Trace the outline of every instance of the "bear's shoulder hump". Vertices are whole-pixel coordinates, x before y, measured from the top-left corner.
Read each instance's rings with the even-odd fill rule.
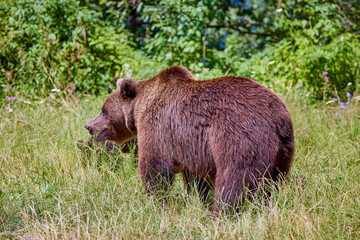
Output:
[[[173,66],[168,68],[167,68],[158,74],[159,80],[162,81],[171,81],[175,80],[179,81],[184,80],[196,80],[196,79],[187,69],[180,66]]]

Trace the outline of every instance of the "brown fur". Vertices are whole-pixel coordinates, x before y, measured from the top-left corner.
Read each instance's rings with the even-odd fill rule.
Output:
[[[107,128],[108,134],[106,139],[115,141],[120,144],[136,136],[138,140],[139,156],[139,169],[148,192],[157,192],[161,190],[166,190],[168,183],[172,183],[174,174],[182,171],[187,182],[189,172],[197,178],[215,184],[215,212],[222,208],[219,202],[235,206],[242,200],[246,187],[251,192],[257,189],[262,178],[276,180],[287,174],[289,170],[294,149],[294,143],[292,123],[285,105],[277,95],[262,85],[248,78],[229,76],[203,81],[198,81],[185,69],[177,66],[166,69],[155,76],[144,81],[136,82],[131,79],[118,80],[118,88],[107,98],[102,108],[103,112],[87,124],[86,128],[93,134],[97,134]]]

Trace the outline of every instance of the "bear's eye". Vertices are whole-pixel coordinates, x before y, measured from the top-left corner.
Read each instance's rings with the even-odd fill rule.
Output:
[[[107,115],[107,113],[108,113],[106,109],[102,108],[102,113],[103,115]]]

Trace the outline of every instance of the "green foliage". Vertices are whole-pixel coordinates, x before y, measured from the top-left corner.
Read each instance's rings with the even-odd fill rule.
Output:
[[[224,51],[224,58],[233,63],[233,74],[251,76],[256,80],[265,84],[277,92],[283,92],[285,95],[292,85],[295,93],[300,94],[311,102],[321,99],[327,99],[340,95],[343,99],[347,93],[353,93],[359,87],[360,71],[360,64],[358,60],[360,56],[360,46],[359,35],[353,34],[341,21],[341,16],[337,11],[338,4],[320,1],[301,1],[302,4],[290,4],[273,13],[277,15],[274,25],[280,41],[269,46],[265,50],[252,54],[250,58],[245,58],[230,54],[237,52],[234,48],[235,39],[230,38],[234,44],[229,44]],[[326,76],[322,72],[329,72]]]
[[[274,10],[273,4],[265,4],[266,1],[259,0],[242,2],[238,1],[229,2],[204,0],[200,1],[177,1],[161,1],[157,2],[149,1],[144,2],[143,10],[141,17],[145,23],[151,23],[151,30],[147,32],[147,36],[144,49],[146,53],[157,58],[159,61],[166,60],[169,65],[180,64],[187,66],[191,71],[200,72],[203,67],[212,68],[217,68],[226,71],[233,63],[228,59],[232,56],[242,57],[247,56],[255,49],[260,50],[265,42],[271,41],[271,33],[266,31],[274,32],[270,22],[272,18],[271,9]],[[234,50],[232,53],[225,52],[226,57],[222,56],[225,46]],[[233,42],[227,39],[237,39]]]
[[[145,21],[150,21],[153,23],[148,38],[150,40],[146,40],[145,51],[153,56],[159,61],[167,61],[170,65],[175,64],[185,64],[192,68],[199,66],[205,66],[200,64],[200,58],[205,57],[205,53],[203,53],[203,46],[202,39],[205,35],[200,32],[205,23],[207,9],[200,0],[198,4],[192,4],[186,5],[185,1],[171,0],[173,1],[161,1],[158,3],[151,5],[147,5],[143,12]],[[160,9],[157,4],[162,6]],[[201,69],[197,68],[198,72]]]
[[[354,13],[360,11],[360,6],[356,1],[290,0],[276,3],[266,0],[196,1],[188,0],[174,1],[134,1],[122,0],[110,1],[98,0],[94,1],[46,0],[18,1],[4,0],[0,7],[0,84],[2,89],[1,96],[11,95],[18,91],[36,97],[48,96],[54,88],[73,95],[87,93],[98,95],[109,92],[114,86],[114,77],[133,75],[136,79],[142,79],[152,76],[167,66],[182,65],[201,78],[218,77],[225,74],[242,75],[251,77],[278,92],[284,93],[293,92],[302,96],[310,102],[338,95],[342,97],[347,93],[356,94],[360,79],[359,62],[360,46],[359,38],[360,16]],[[324,77],[323,72],[328,72],[328,82]]]
[[[348,90],[352,92],[358,87],[360,75],[359,62],[355,60],[360,58],[360,44],[358,36],[347,32],[347,30],[341,22],[341,17],[336,11],[338,6],[334,3],[330,3],[325,1],[312,1],[301,7],[296,7],[293,11],[295,16],[291,17],[289,11],[281,15],[276,22],[276,27],[287,34],[275,48],[273,53],[277,63],[276,68],[278,75],[283,74],[284,78],[304,85],[311,98],[318,99],[325,96],[333,91],[340,91],[343,97]],[[328,72],[328,82],[324,77],[323,72]],[[353,84],[351,88],[347,88],[349,81]]]
[[[333,90],[344,97],[347,92],[354,92],[359,86],[360,69],[359,62],[355,60],[360,58],[360,44],[357,38],[350,34],[343,34],[333,38],[329,43],[322,46],[315,45],[307,39],[299,36],[296,43],[292,44],[286,41],[281,43],[275,52],[275,60],[280,63],[277,64],[275,70],[278,76],[282,74],[285,79],[292,80],[294,84],[302,84],[308,92],[311,99],[325,98],[330,95],[335,96]],[[322,73],[329,72],[326,76]]]
[[[18,1],[5,1],[0,7],[0,18],[2,19],[0,27],[1,36],[0,41],[0,56],[2,67],[0,81],[7,95],[12,88],[33,96],[47,96],[52,89],[68,90],[68,94],[80,93],[85,91],[94,94],[109,92],[115,83],[112,79],[117,76],[124,76],[129,73],[129,69],[134,69],[135,74],[141,74],[142,67],[150,61],[142,57],[140,53],[135,51],[128,42],[128,37],[125,30],[116,28],[101,21],[99,13],[86,7],[79,6],[79,2],[70,0],[59,1],[55,0],[51,1],[40,0],[34,1],[20,0]],[[150,70],[151,74],[158,69]]]

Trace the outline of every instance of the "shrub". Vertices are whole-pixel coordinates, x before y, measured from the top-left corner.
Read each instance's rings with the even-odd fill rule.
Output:
[[[5,89],[2,93],[3,97],[13,91],[20,91],[35,97],[39,96],[43,97],[48,95],[52,89],[68,90],[71,94],[87,92],[93,94],[109,92],[116,82],[111,80],[115,77],[129,75],[131,69],[136,69],[135,74],[144,75],[143,66],[150,61],[145,58],[128,43],[128,32],[121,27],[117,28],[102,21],[100,13],[80,5],[78,1],[66,0],[62,1],[52,0],[44,0],[30,1],[24,0],[14,1],[6,0],[0,7],[0,16],[1,20],[0,27],[1,36],[0,41],[1,46],[0,53],[2,68],[0,78],[1,87]]]
[[[360,46],[359,37],[360,17],[353,12],[360,11],[360,6],[356,1],[290,0],[276,4],[266,0],[243,1],[233,0],[228,2],[203,0],[199,1],[134,1],[120,0],[116,1],[26,0],[4,0],[0,7],[0,84],[4,90],[1,94],[2,98],[17,91],[36,97],[47,97],[53,88],[59,89],[68,94],[77,94],[88,93],[96,95],[109,92],[114,86],[113,78],[132,75],[137,79],[143,79],[154,75],[166,66],[175,65],[182,65],[201,78],[217,77],[224,74],[243,75],[253,78],[278,92],[287,93],[289,89],[310,100],[326,99],[333,94],[343,96],[347,93],[354,94],[359,84],[359,64]]]

